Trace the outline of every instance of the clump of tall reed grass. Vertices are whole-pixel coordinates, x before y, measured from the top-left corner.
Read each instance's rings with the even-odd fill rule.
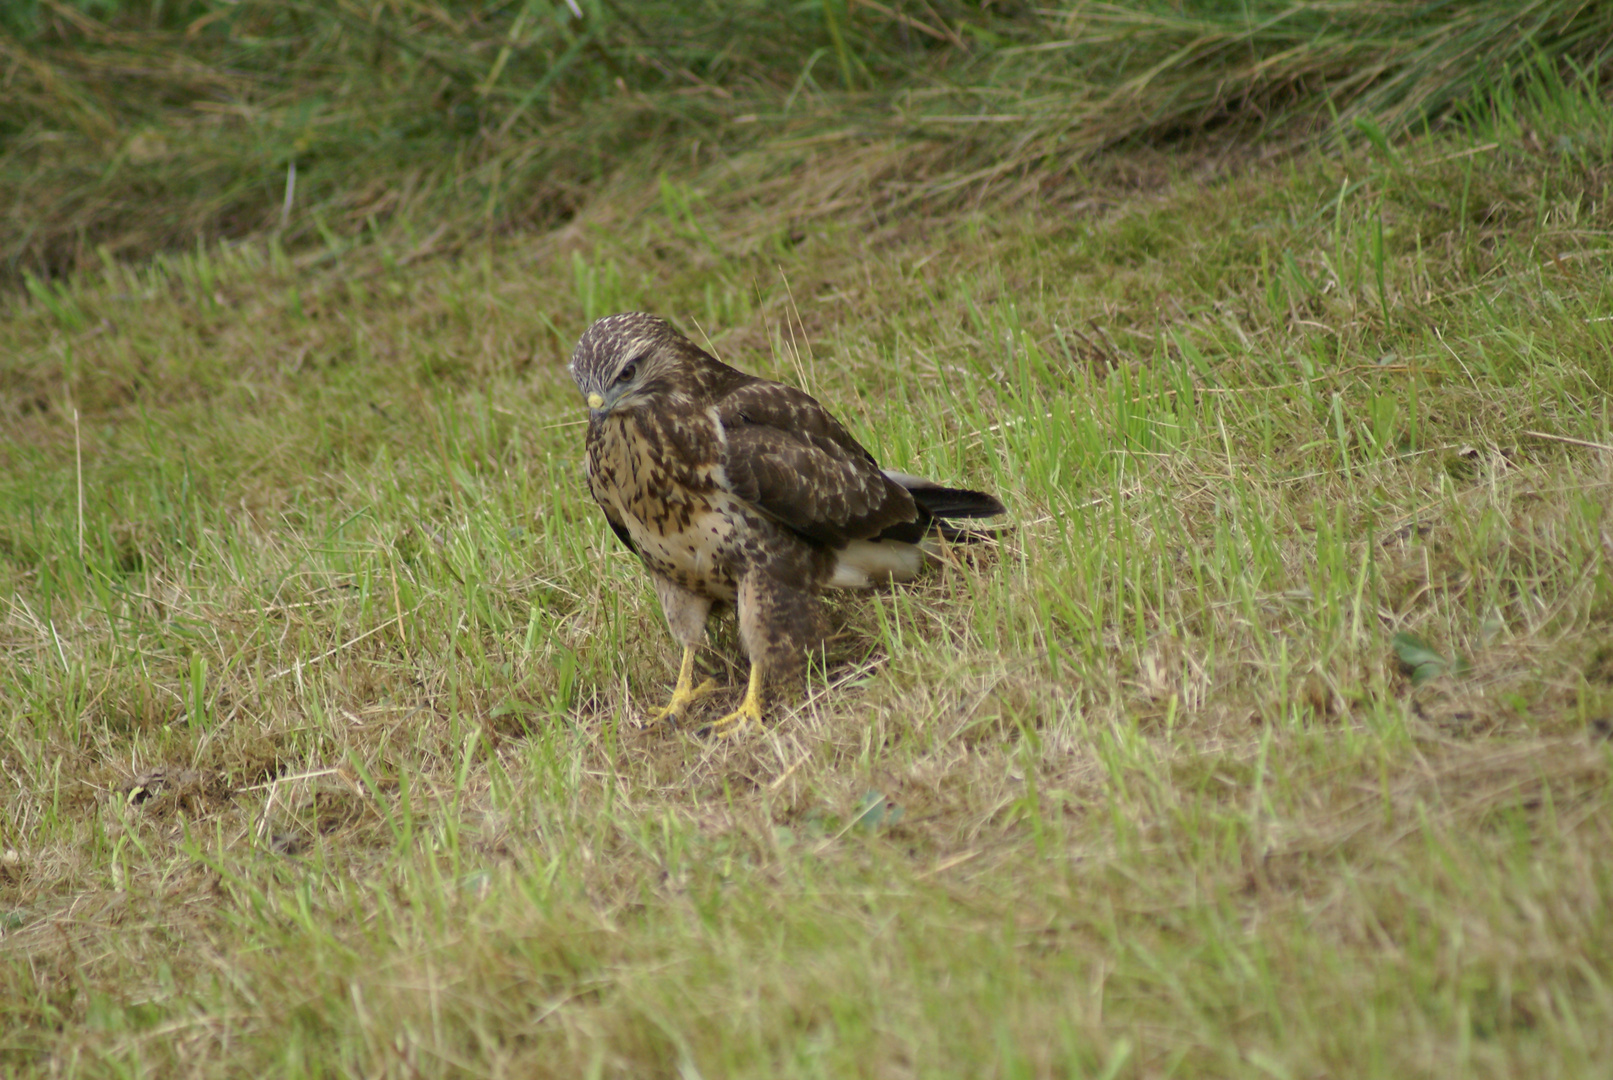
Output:
[[[939,0],[826,0],[810,5],[534,0],[519,2],[392,0],[367,6],[260,0],[233,3],[38,0],[0,15],[0,62],[7,70],[0,120],[0,188],[11,194],[0,238],[0,274],[53,274],[93,261],[272,231],[289,247],[398,223],[471,236],[563,222],[615,173],[679,168],[770,141],[829,134],[890,147],[886,178],[903,199],[964,199],[1011,178],[1069,169],[1116,145],[1214,133],[1362,131],[1380,141],[1476,107],[1517,73],[1536,68],[1594,81],[1613,50],[1613,8],[1584,0],[1486,1],[1453,8],[1419,3],[1217,2],[1117,5],[1071,0],[1046,8]]]

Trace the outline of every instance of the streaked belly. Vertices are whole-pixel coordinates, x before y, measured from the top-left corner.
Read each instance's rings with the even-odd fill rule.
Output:
[[[636,547],[644,560],[652,569],[685,587],[718,598],[733,599],[738,575],[736,563],[740,534],[731,508],[710,505],[714,500],[700,499],[701,506],[689,506],[689,512],[655,522],[624,506],[622,516]]]

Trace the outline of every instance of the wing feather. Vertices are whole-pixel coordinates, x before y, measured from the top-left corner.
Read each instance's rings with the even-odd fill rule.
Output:
[[[839,546],[851,541],[913,531],[920,536],[929,520],[905,488],[885,475],[869,452],[809,394],[782,384],[757,380],[731,390],[716,403],[726,436],[725,471],[733,492],[810,541]]]

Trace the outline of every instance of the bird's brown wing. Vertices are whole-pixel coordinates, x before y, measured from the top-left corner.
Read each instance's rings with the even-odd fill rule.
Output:
[[[715,403],[726,437],[724,468],[732,492],[797,533],[816,543],[838,545],[853,540],[881,537],[917,540],[930,521],[906,490],[883,474],[874,459],[815,399],[798,389],[757,379],[730,390]]]

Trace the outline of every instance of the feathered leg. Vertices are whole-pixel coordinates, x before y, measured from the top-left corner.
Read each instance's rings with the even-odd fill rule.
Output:
[[[677,682],[669,705],[649,713],[650,719],[675,725],[690,704],[716,690],[715,681],[708,679],[696,688],[693,683],[696,652],[704,638],[705,624],[711,605],[710,600],[684,589],[665,578],[655,575],[653,581],[670,629],[674,637],[684,645],[684,653]]]
[[[712,731],[721,737],[735,736],[753,722],[761,722],[767,692],[782,684],[799,684],[804,674],[808,654],[820,646],[824,636],[824,621],[820,600],[814,592],[783,582],[762,571],[752,571],[740,579],[737,600],[738,627],[741,640],[750,661],[750,675],[746,694],[738,709],[712,724]]]

